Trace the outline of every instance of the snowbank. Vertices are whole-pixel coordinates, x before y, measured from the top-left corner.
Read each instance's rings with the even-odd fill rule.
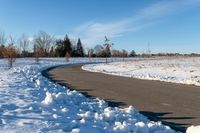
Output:
[[[186,133],[200,133],[200,126],[192,126],[187,129]]]
[[[106,63],[98,64],[92,64],[83,66],[82,69],[89,71],[95,72],[99,72],[109,74],[135,78],[153,80],[157,80],[169,82],[179,83],[184,84],[195,85],[200,86],[200,58],[198,57],[195,57],[191,58],[163,58],[153,59],[141,60],[122,62],[117,62],[105,64]]]
[[[81,94],[76,91],[71,91],[67,88],[51,82],[46,78],[41,75],[41,71],[53,66],[67,64],[63,59],[56,58],[42,59],[40,64],[34,64],[34,59],[28,59],[18,59],[13,69],[8,69],[3,65],[4,61],[0,59],[0,132],[4,133],[9,132],[32,133],[51,132],[62,133],[60,132],[85,133],[111,133],[115,132],[120,133],[176,133],[168,127],[163,125],[159,122],[154,122],[150,121],[145,117],[137,112],[132,106],[124,109],[114,108],[109,107],[105,101],[98,99],[90,99]],[[80,59],[74,59],[69,62],[71,64],[73,63],[88,62],[88,60],[82,58]]]

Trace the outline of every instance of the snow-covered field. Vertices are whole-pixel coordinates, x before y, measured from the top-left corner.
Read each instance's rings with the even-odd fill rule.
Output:
[[[157,80],[169,82],[179,83],[184,84],[195,85],[200,86],[200,57],[180,58],[160,58],[139,60],[133,61],[121,62],[117,62],[105,64],[105,63],[100,64],[96,64],[86,65],[82,67],[82,69],[94,72],[99,72],[109,74],[135,78],[153,80]]]
[[[6,68],[5,60],[0,59],[0,132],[4,133],[8,132],[25,133],[57,132],[88,133],[109,133],[113,132],[136,133],[173,133],[175,132],[168,127],[163,125],[159,122],[154,122],[150,121],[145,117],[137,112],[132,106],[124,109],[114,108],[109,107],[105,101],[98,99],[90,99],[75,91],[71,91],[65,87],[59,85],[51,82],[46,78],[41,75],[41,71],[53,66],[84,62],[88,62],[88,59],[71,59],[69,63],[60,58],[45,58],[41,60],[39,65],[34,63],[34,59],[30,58],[24,59],[17,59],[17,61],[12,69]],[[100,59],[95,61],[101,61]]]

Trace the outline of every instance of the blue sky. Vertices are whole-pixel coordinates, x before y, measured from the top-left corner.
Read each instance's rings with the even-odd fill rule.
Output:
[[[31,37],[39,31],[45,31],[50,34],[54,35],[58,38],[68,34],[70,38],[74,39],[80,37],[86,48],[87,47],[92,47],[98,44],[102,44],[105,35],[115,44],[113,48],[120,49],[124,49],[129,50],[133,49],[140,53],[145,52],[148,46],[148,41],[150,44],[150,48],[153,53],[164,52],[173,52],[188,53],[195,52],[200,53],[200,0],[0,0],[0,30],[5,32],[7,36],[11,35],[17,38],[22,34],[25,33]]]

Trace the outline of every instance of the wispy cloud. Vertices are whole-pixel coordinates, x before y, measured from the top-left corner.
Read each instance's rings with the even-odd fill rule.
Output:
[[[79,26],[74,29],[75,36],[81,36],[82,40],[88,43],[94,43],[99,40],[102,39],[106,35],[107,35],[112,38],[113,37],[118,37],[122,35],[122,33],[127,32],[129,30],[127,26],[130,25],[127,23],[131,23],[129,21],[125,20],[126,21],[110,22],[105,23],[91,22],[85,23]]]
[[[163,0],[165,1],[161,1],[157,3],[155,3],[145,8],[140,10],[138,13],[138,18],[141,19],[153,19],[163,17],[167,15],[174,14],[181,12],[194,7],[197,6],[199,6],[200,2],[200,0]]]
[[[99,43],[100,39],[102,41],[104,38],[104,36],[108,36],[110,38],[114,38],[123,36],[123,34],[132,31],[136,31],[141,29],[153,23],[136,24],[135,22],[134,26],[130,26],[133,24],[133,20],[125,19],[123,21],[109,22],[105,23],[93,22],[85,23],[77,27],[73,30],[73,34],[70,36],[77,37],[81,37],[81,39],[87,46],[91,46],[97,43]]]
[[[194,7],[200,5],[200,0],[168,0],[164,1],[161,1],[157,3],[152,4],[143,9],[139,10],[137,14],[129,18],[125,18],[121,20],[112,22],[107,22],[103,23],[92,21],[84,23],[74,28],[72,36],[76,36],[81,37],[83,42],[87,44],[87,46],[89,46],[93,45],[104,38],[105,35],[109,37],[109,38],[113,38],[122,36],[126,33],[140,30],[150,25],[155,22],[160,18],[164,17],[168,15],[175,14],[179,13]]]

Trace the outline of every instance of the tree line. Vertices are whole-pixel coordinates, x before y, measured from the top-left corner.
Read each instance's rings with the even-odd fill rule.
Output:
[[[129,57],[143,57],[164,56],[200,56],[200,54],[193,53],[189,54],[169,53],[164,53],[150,54],[148,53],[138,54],[133,50],[129,52],[123,49],[121,50],[117,50],[113,48],[114,44],[109,41],[106,36],[105,39],[104,44],[94,46],[93,48],[87,49],[84,48],[80,38],[77,39],[77,41],[70,39],[67,35],[62,39],[56,39],[54,36],[47,33],[43,31],[38,32],[38,34],[34,35],[33,38],[29,38],[26,34],[22,34],[21,37],[16,40],[11,36],[7,37],[6,37],[4,32],[0,32],[0,58],[7,58],[9,65],[9,67],[12,67],[13,62],[15,62],[16,58],[19,57],[34,57],[37,64],[39,61],[40,57],[65,57],[67,61],[68,61],[70,57],[89,57],[90,60],[93,57],[97,57],[106,58],[106,62],[107,62],[107,58],[112,57],[121,57],[124,61],[124,58]]]
[[[6,37],[4,32],[0,32],[0,58],[7,58],[9,63],[9,66],[12,67],[12,63],[16,60],[17,57],[35,57],[36,62],[39,63],[39,58],[42,57],[65,57],[67,61],[70,57],[90,57],[88,58],[97,57],[106,57],[104,58],[113,57],[126,57],[130,56],[132,57],[136,56],[136,54],[134,50],[129,53],[125,50],[111,50],[111,46],[109,43],[107,37],[104,45],[97,45],[93,48],[87,49],[87,53],[85,49],[86,48],[84,48],[80,38],[79,38],[75,41],[71,39],[66,35],[63,39],[56,39],[55,36],[49,34],[43,31],[41,31],[37,33],[39,34],[34,35],[33,38],[29,38],[26,34],[22,34],[21,37],[16,40],[11,36],[9,36],[9,38]]]

